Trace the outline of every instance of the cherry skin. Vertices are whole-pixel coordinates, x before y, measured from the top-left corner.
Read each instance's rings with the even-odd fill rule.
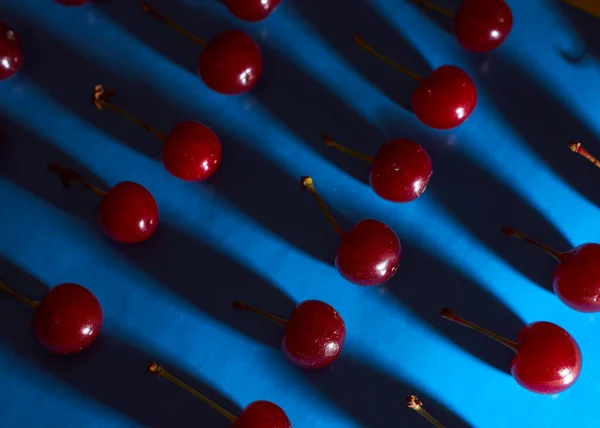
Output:
[[[80,6],[85,4],[89,2],[91,0],[54,0],[58,3],[67,6]]]
[[[232,428],[291,428],[292,426],[290,420],[282,409],[274,403],[267,401],[255,401],[246,406],[241,415],[231,424]]]
[[[550,322],[535,322],[523,328],[517,337],[518,351],[511,364],[511,372],[516,381],[524,388],[539,394],[556,394],[566,390],[575,383],[579,376],[582,366],[582,354],[576,341],[569,333],[560,327]]]
[[[552,282],[555,293],[566,305],[575,310],[588,313],[600,311],[600,267],[600,244],[588,243],[579,246],[565,253],[561,253],[561,262],[554,271]]]
[[[344,236],[335,259],[335,266],[343,277],[352,283],[363,286],[372,286],[379,285],[389,280],[397,271],[402,254],[401,243],[394,231],[383,223],[369,218],[358,222],[350,232]]]
[[[159,222],[159,212],[157,204],[151,193],[142,186],[133,182],[121,182],[112,188],[103,198],[98,207],[98,219],[99,225],[106,235],[118,242],[130,244],[142,242],[148,239],[154,234]]]
[[[384,199],[394,202],[408,202],[416,199],[425,191],[433,172],[431,160],[428,154],[422,146],[408,139],[393,139],[383,145],[374,159],[370,174],[370,184],[377,195]]]
[[[262,74],[263,67],[262,54],[258,46],[251,37],[241,31],[229,30],[219,34],[200,52],[198,63],[198,73],[206,85],[215,91],[222,94],[233,95],[245,93],[255,86]]]
[[[275,9],[279,5],[281,0],[224,0],[224,4],[233,15],[242,20],[252,22],[257,22],[262,20],[269,16]]]
[[[453,22],[453,29],[455,36],[462,47],[467,50],[480,53],[492,51],[501,45],[508,36],[512,28],[513,22],[513,18],[509,5],[503,0],[465,0],[455,15]]]
[[[211,129],[204,125],[196,122],[181,122],[173,128],[165,142],[162,153],[162,161],[164,166],[172,175],[183,180],[193,182],[205,180],[214,174],[221,162],[222,157],[221,144],[217,136]]]
[[[471,78],[461,69],[454,66],[446,65],[438,68],[427,78],[423,79],[413,95],[412,100],[412,108],[418,119],[431,128],[443,130],[454,128],[465,122],[474,110],[477,103],[477,93],[475,85]]]
[[[32,328],[35,336],[41,345],[53,353],[64,355],[74,354],[85,350],[95,341],[99,334],[103,323],[103,314],[101,306],[96,297],[87,289],[81,285],[70,283],[63,283],[52,288],[44,297],[36,308],[32,322]]]
[[[5,24],[0,21],[0,80],[8,79],[18,72],[22,66],[24,59],[24,54],[20,43],[14,31]]]
[[[308,300],[299,304],[292,313],[287,323],[282,345],[283,354],[294,364],[304,369],[318,369],[330,365],[341,353],[345,339],[346,333],[345,323],[339,313],[331,306],[324,302],[316,300]]]

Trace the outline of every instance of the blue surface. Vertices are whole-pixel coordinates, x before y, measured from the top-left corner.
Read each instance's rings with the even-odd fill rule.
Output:
[[[426,422],[405,407],[405,396],[416,392],[433,414],[450,427],[597,427],[600,371],[596,315],[571,312],[548,290],[554,261],[524,244],[503,237],[497,228],[508,223],[561,250],[588,241],[600,241],[598,171],[584,159],[569,152],[564,143],[579,138],[591,152],[600,153],[600,90],[598,21],[563,5],[539,0],[511,0],[516,25],[508,41],[494,53],[475,56],[462,51],[447,31],[447,22],[405,2],[394,0],[349,1],[286,0],[272,17],[254,26],[236,20],[215,0],[155,0],[153,6],[206,39],[227,28],[244,29],[256,38],[264,52],[265,74],[250,94],[229,98],[209,91],[194,73],[198,46],[137,10],[140,2],[100,0],[83,8],[63,8],[48,0],[2,0],[0,18],[18,31],[26,53],[25,67],[15,78],[0,83],[0,118],[4,139],[0,149],[0,276],[18,290],[39,299],[46,288],[65,281],[80,282],[100,298],[107,320],[100,340],[88,351],[72,358],[48,355],[35,341],[29,330],[30,309],[0,295],[0,427],[120,427],[227,426],[226,420],[178,388],[145,373],[145,365],[152,358],[236,414],[253,399],[271,399],[285,409],[295,427],[428,427]],[[489,340],[439,318],[436,308],[448,305],[464,316],[513,339],[523,324],[548,319],[571,331],[584,352],[584,369],[575,387],[557,396],[538,396],[521,389],[508,374],[511,353]],[[404,258],[398,275],[382,288],[364,289],[345,282],[331,264],[339,241],[310,197],[298,188],[298,177],[311,173],[322,195],[345,227],[366,216],[391,224],[403,241]],[[342,358],[324,372],[307,373],[288,365],[278,349],[282,332],[276,324],[230,309],[235,298],[287,317],[295,301],[318,298],[335,306],[347,322],[348,336]],[[358,31],[367,41],[422,74],[447,62],[464,67],[477,83],[481,100],[473,116],[459,129],[439,133],[425,128],[405,107],[416,84],[354,46],[350,37]],[[121,117],[94,109],[89,98],[95,83],[117,89],[116,102],[165,132],[180,119],[200,120],[213,128],[223,140],[224,159],[219,173],[205,184],[182,183],[166,173],[158,160],[160,142]],[[98,232],[95,222],[95,195],[78,188],[66,191],[44,169],[50,161],[72,166],[104,188],[126,179],[141,182],[156,196],[162,215],[158,232],[149,242],[135,246],[116,245]],[[432,156],[435,172],[427,192],[417,201],[399,206],[377,199],[366,183],[368,166],[324,147],[319,135],[325,130],[341,142],[373,155],[388,137],[409,137],[421,142]],[[438,2],[454,9],[458,2]]]

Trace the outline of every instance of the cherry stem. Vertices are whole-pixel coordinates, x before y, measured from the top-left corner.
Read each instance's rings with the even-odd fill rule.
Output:
[[[238,418],[217,404],[200,393],[184,383],[154,362],[154,360],[147,365],[147,371],[152,374],[156,374],[158,377],[162,377],[174,383],[183,389],[187,391],[205,403],[218,412],[230,421],[235,422]]]
[[[190,32],[173,21],[167,18],[163,15],[159,13],[152,7],[146,2],[142,2],[141,7],[141,11],[149,14],[153,16],[165,24],[176,30],[189,38],[201,46],[205,47],[208,43],[203,39]]]
[[[571,149],[570,150],[578,154],[579,154],[588,160],[595,165],[595,166],[600,168],[600,161],[594,157],[582,146],[580,142],[572,142],[567,146]]]
[[[125,117],[134,123],[140,126],[154,135],[158,138],[163,141],[167,139],[166,135],[155,128],[151,126],[112,103],[111,98],[115,95],[115,91],[113,89],[105,90],[102,85],[95,85],[92,101],[98,110],[102,110],[105,108],[109,109]]]
[[[510,227],[502,227],[501,229],[503,233],[509,237],[513,237],[522,240],[531,244],[535,246],[554,258],[559,262],[561,262],[563,258],[563,254],[553,249],[534,240]]]
[[[374,157],[366,155],[348,148],[334,141],[327,133],[323,133],[322,136],[326,145],[334,148],[346,154],[370,163],[373,163]]]
[[[287,326],[288,320],[282,318],[274,315],[262,310],[255,308],[244,303],[239,301],[233,302],[233,307],[237,309],[252,312],[259,315],[271,320],[285,327]]]
[[[460,317],[455,314],[451,309],[447,308],[438,309],[442,317],[447,320],[452,321],[460,325],[467,327],[487,336],[496,341],[506,346],[512,350],[517,353],[519,348],[517,343],[504,338],[501,336],[475,324]]]
[[[413,2],[426,8],[446,16],[450,18],[454,18],[455,17],[455,13],[436,5],[429,2],[425,0],[412,0]]]
[[[70,168],[64,168],[55,163],[51,163],[47,168],[50,172],[54,173],[61,181],[63,185],[66,189],[70,188],[70,183],[75,182],[81,184],[85,188],[93,192],[102,197],[104,197],[107,193],[107,192],[87,182],[82,179],[81,175],[74,170]]]
[[[1,291],[24,303],[33,308],[36,308],[39,304],[39,302],[24,296],[18,293],[11,288],[7,286],[4,282],[0,281],[0,291]]]
[[[363,40],[361,36],[357,35],[353,35],[353,42],[360,47],[365,50],[369,52],[373,55],[402,73],[418,81],[424,80],[424,78],[420,75],[396,63],[374,49]]]
[[[430,423],[439,428],[446,428],[425,410],[422,403],[419,398],[414,395],[410,395],[407,399],[407,403],[408,407],[414,410],[430,422]]]
[[[341,228],[337,222],[328,209],[324,202],[320,196],[317,192],[313,182],[312,178],[308,176],[303,176],[305,177],[301,177],[301,181],[300,185],[302,189],[307,190],[312,193],[314,197],[321,209],[324,214],[328,220],[332,225],[336,232],[341,238],[345,237],[345,232]]]

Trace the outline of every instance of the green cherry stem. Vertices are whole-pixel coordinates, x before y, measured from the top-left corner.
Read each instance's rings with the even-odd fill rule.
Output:
[[[322,199],[316,190],[312,178],[308,176],[303,176],[305,177],[301,177],[301,181],[300,185],[303,190],[307,190],[312,193],[319,206],[324,214],[328,220],[332,225],[338,235],[343,238],[345,237],[345,232],[341,228],[335,219],[330,212]]]
[[[421,401],[414,395],[410,395],[407,399],[407,405],[409,408],[414,410],[423,417],[430,422],[430,423],[438,428],[446,428],[425,410]]]
[[[350,156],[360,159],[369,163],[373,163],[375,157],[369,156],[364,154],[348,148],[338,143],[331,138],[328,133],[323,133],[322,136],[325,143],[328,147],[334,148]]]
[[[7,286],[4,282],[0,280],[0,291],[5,293],[27,305],[35,309],[39,304],[39,302],[24,296],[18,293],[11,288]]]
[[[274,315],[270,313],[260,309],[255,308],[244,303],[239,301],[233,302],[233,307],[237,309],[251,312],[259,315],[263,317],[271,320],[285,327],[287,326],[288,320]]]

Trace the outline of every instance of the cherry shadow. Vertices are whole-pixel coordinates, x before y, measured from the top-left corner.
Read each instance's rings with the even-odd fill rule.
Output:
[[[559,47],[558,51],[564,60],[572,64],[576,64],[586,66],[590,63],[589,59],[593,59],[600,60],[600,19],[588,14],[577,8],[561,1],[558,5],[558,9],[562,14],[571,24],[571,28],[577,35],[583,44],[579,47],[575,47],[568,49]]]
[[[583,158],[569,151],[567,143],[580,140],[592,153],[600,151],[600,148],[594,147],[597,136],[568,106],[535,76],[531,75],[529,71],[506,56],[500,53],[489,60],[489,70],[479,74],[478,78],[480,90],[487,93],[494,104],[500,117],[519,134],[522,141],[527,145],[568,184],[596,205],[600,204],[600,196],[594,179],[597,175],[596,168]]]
[[[163,428],[189,425],[192,420],[202,421],[203,426],[220,427],[230,426],[227,420],[186,392],[166,381],[162,382],[146,372],[145,367],[153,357],[134,345],[112,337],[105,330],[95,343],[83,353],[67,357],[50,354],[37,343],[30,330],[31,309],[6,296],[0,296],[0,337],[9,344],[15,354],[36,369],[45,372],[81,393],[148,427]],[[9,284],[17,284],[19,292],[27,293],[33,298],[41,298],[48,289],[43,283],[6,260],[0,259],[0,275]],[[241,414],[241,409],[222,394],[166,362],[157,361],[172,373],[234,414]],[[24,313],[23,308],[30,313]]]
[[[472,427],[464,419],[413,385],[396,379],[392,376],[349,355],[342,355],[332,366],[318,372],[302,371],[303,375],[314,387],[318,391],[333,403],[353,417],[365,427],[374,428],[388,428],[392,426],[409,426],[413,428],[429,428],[431,424],[415,412],[406,407],[406,398],[410,395],[415,395],[421,399],[425,408],[443,424],[448,427],[457,428]]]
[[[225,255],[168,224],[163,222],[150,240],[135,246],[125,246],[114,244],[114,248],[130,261],[159,282],[165,287],[173,291],[205,313],[222,323],[266,345],[279,349],[284,332],[281,326],[246,312],[239,312],[232,307],[233,302],[239,300],[283,317],[288,317],[296,305],[290,297],[266,280]]]
[[[418,87],[418,82],[387,65],[353,43],[353,35],[358,34],[372,47],[402,65],[423,76],[429,76],[433,70],[427,61],[410,43],[406,41],[364,0],[346,0],[343,6],[343,15],[338,3],[334,2],[302,1],[294,2],[292,6],[307,23],[333,48],[363,76],[401,106],[409,111],[413,92]]]
[[[515,340],[525,322],[482,286],[461,274],[454,268],[446,264],[422,249],[408,244],[404,244],[403,264],[406,268],[400,269],[395,277],[386,284],[386,289],[415,314],[420,319],[426,323],[440,334],[477,358],[502,372],[509,374],[511,361],[514,356],[514,352],[490,339],[469,329],[462,327],[444,319],[439,314],[437,309],[448,306],[459,315],[511,340]]]
[[[116,92],[114,103],[160,130],[168,132],[173,125],[169,116],[163,114],[159,99],[148,93],[142,79],[137,80],[124,78],[110,71],[102,63],[84,55],[61,41],[51,32],[18,16],[14,20],[24,40],[24,45],[28,46],[30,58],[22,70],[26,76],[43,90],[69,109],[75,115],[87,121],[138,152],[154,160],[159,160],[162,147],[162,142],[154,136],[125,118],[109,110],[98,111],[92,102],[92,96],[95,85],[102,84],[107,89],[114,88]]]

